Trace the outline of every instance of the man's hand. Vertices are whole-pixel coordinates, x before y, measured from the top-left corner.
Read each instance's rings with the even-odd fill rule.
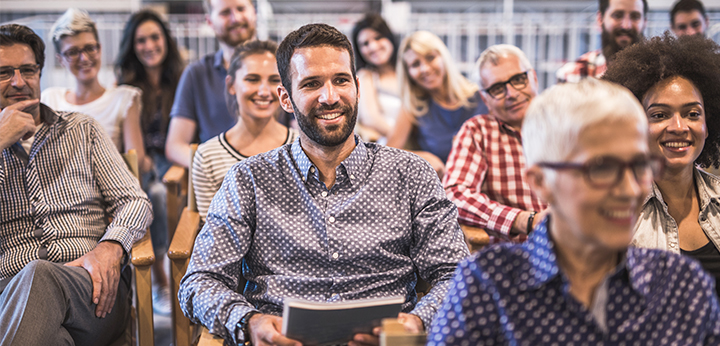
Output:
[[[5,108],[0,110],[0,150],[10,147],[20,139],[28,139],[35,133],[36,127],[34,119],[32,115],[25,112],[25,109],[35,107],[39,103],[39,99],[34,99],[30,100],[26,100],[15,103]]]
[[[264,314],[256,314],[251,317],[248,323],[249,334],[253,345],[257,346],[268,345],[293,346],[303,346],[300,342],[287,338],[281,334],[281,330],[283,321],[281,317]]]
[[[92,302],[97,305],[96,310],[96,316],[103,319],[112,309],[115,301],[120,274],[121,261],[125,251],[119,243],[112,241],[104,241],[99,243],[93,250],[73,261],[65,264],[67,266],[72,266],[81,267],[87,270],[90,275],[93,285]]]
[[[406,331],[412,333],[421,333],[424,329],[423,322],[418,316],[411,314],[403,313],[399,313],[398,318],[398,322],[404,325]],[[372,335],[366,334],[356,334],[353,338],[353,340],[348,343],[348,346],[354,346],[379,345],[379,336],[382,330],[381,326],[373,329]]]

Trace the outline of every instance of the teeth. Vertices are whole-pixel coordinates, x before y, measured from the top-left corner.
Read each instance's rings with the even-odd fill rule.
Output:
[[[254,103],[260,106],[268,106],[271,102],[272,101],[262,100],[255,100]]]
[[[616,210],[606,210],[605,209],[604,214],[609,217],[612,218],[622,219],[631,217],[633,213],[631,210],[622,210],[624,211]]]
[[[688,142],[667,142],[663,144],[664,146],[674,148],[681,148],[689,146],[691,144]]]
[[[342,115],[342,113],[331,113],[327,114],[321,114],[316,117],[318,117],[322,119],[329,120],[335,119],[336,118]]]

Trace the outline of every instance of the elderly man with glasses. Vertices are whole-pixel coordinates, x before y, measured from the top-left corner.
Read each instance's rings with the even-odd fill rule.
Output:
[[[527,108],[537,93],[538,86],[536,74],[523,52],[514,45],[501,44],[489,47],[481,55],[477,63],[480,75],[481,98],[489,110],[489,114],[481,114],[470,119],[464,124],[455,137],[443,182],[448,198],[455,202],[459,210],[459,223],[482,228],[489,232],[492,242],[508,239],[523,241],[531,229],[542,218],[535,214],[543,211],[546,206],[532,191],[525,180],[522,173],[525,167],[520,133]]]

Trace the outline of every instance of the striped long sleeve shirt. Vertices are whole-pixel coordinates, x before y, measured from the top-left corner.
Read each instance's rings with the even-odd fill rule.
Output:
[[[94,249],[99,241],[113,240],[121,244],[126,252],[130,251],[133,242],[141,238],[152,219],[152,212],[150,202],[125,164],[110,139],[94,119],[77,113],[56,112],[41,104],[41,117],[43,124],[39,126],[29,153],[18,143],[2,151],[0,158],[0,254],[0,281],[14,276],[31,260],[44,259],[54,262],[69,262]]]

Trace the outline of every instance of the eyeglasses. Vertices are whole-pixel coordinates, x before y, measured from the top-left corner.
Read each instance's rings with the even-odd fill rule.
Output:
[[[99,51],[100,45],[98,44],[89,44],[81,48],[72,48],[65,51],[60,54],[70,61],[74,61],[78,60],[81,54],[84,53],[89,57],[95,57]]]
[[[38,64],[33,65],[30,64],[26,65],[22,65],[18,67],[6,66],[0,67],[0,81],[4,82],[12,79],[15,73],[15,70],[18,70],[24,79],[30,79],[36,77],[40,71],[40,65]]]
[[[562,170],[573,169],[582,171],[587,182],[592,186],[596,188],[607,188],[615,186],[622,181],[625,170],[630,169],[638,183],[642,184],[650,182],[654,176],[660,176],[664,168],[664,162],[661,158],[654,156],[648,157],[639,157],[628,162],[612,157],[600,157],[596,159],[582,164],[565,162],[561,163],[552,163],[544,162],[538,163],[538,166],[558,170]]]
[[[483,90],[488,94],[495,99],[500,99],[504,98],[507,94],[507,90],[506,86],[509,84],[518,91],[528,85],[528,71],[526,71],[521,73],[514,75],[507,80],[507,81],[495,83],[488,88]]]

